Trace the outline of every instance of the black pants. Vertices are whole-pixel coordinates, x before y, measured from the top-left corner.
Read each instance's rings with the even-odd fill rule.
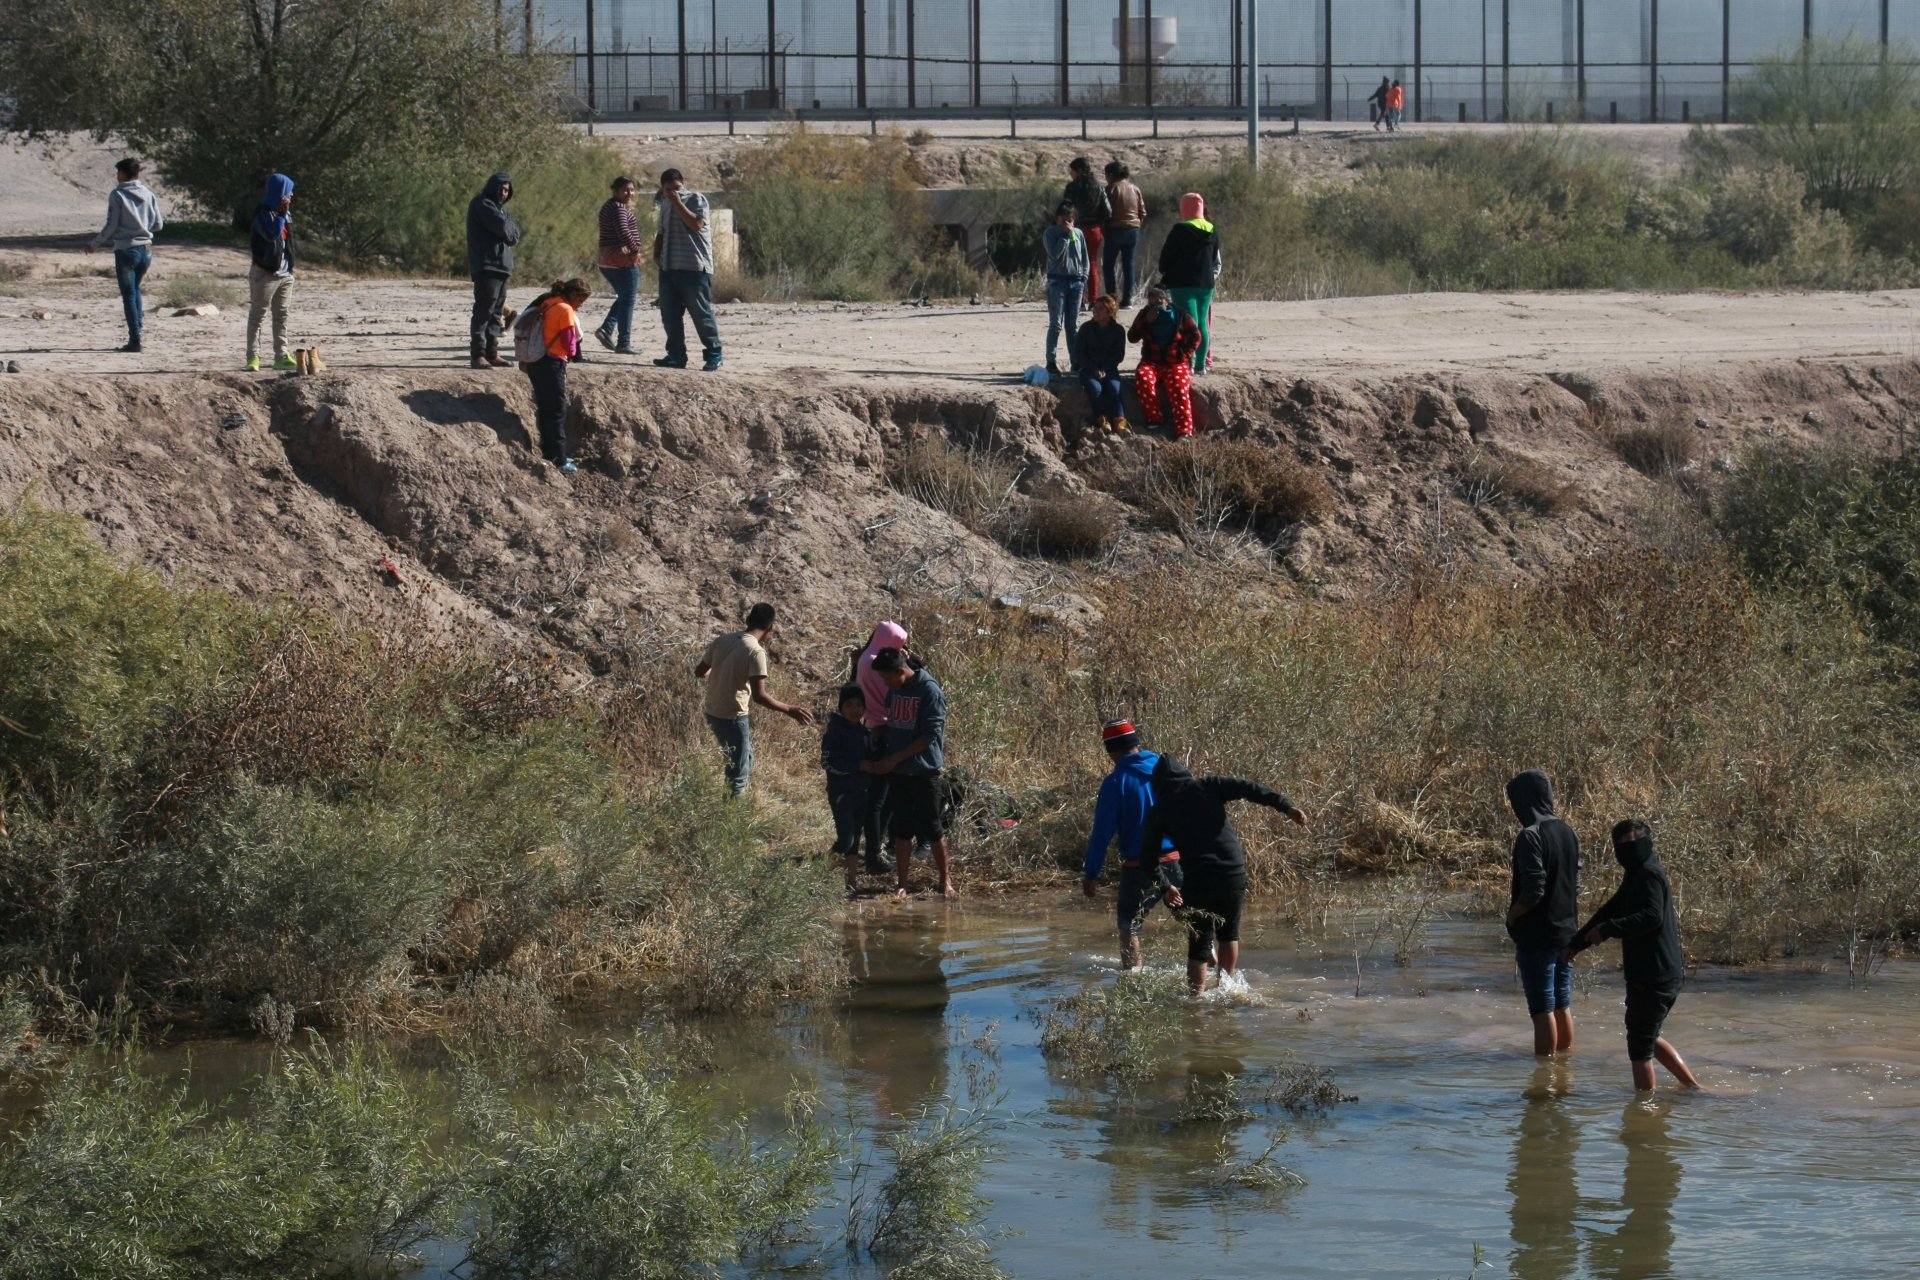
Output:
[[[866,815],[871,779],[867,774],[828,774],[826,782],[828,802],[834,823],[836,837],[832,852],[845,858],[857,854]]]
[[[554,463],[564,462],[569,457],[566,430],[567,397],[566,380],[567,361],[550,356],[524,368],[531,382],[536,408],[536,416],[542,456]]]
[[[470,353],[475,356],[497,353],[502,336],[500,318],[505,305],[509,281],[508,276],[483,272],[474,277],[473,284],[474,298],[470,326]]]

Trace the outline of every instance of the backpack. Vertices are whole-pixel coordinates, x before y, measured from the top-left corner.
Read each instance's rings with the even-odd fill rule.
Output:
[[[551,299],[537,306],[528,308],[515,322],[513,328],[513,346],[515,359],[523,370],[545,358],[547,354],[544,336],[544,316]]]

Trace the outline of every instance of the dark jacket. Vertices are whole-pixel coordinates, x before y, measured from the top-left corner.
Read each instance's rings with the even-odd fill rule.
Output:
[[[1190,222],[1180,222],[1170,230],[1160,252],[1158,267],[1162,284],[1169,288],[1213,288],[1216,282],[1220,263],[1220,245],[1218,229],[1204,230]]]
[[[1511,938],[1520,947],[1562,949],[1571,942],[1578,926],[1578,880],[1579,846],[1575,832],[1556,815],[1551,784],[1545,773],[1529,769],[1509,781],[1505,792],[1517,818],[1525,825],[1513,846],[1510,904],[1532,903],[1532,907],[1507,929]]]
[[[1117,373],[1127,358],[1128,330],[1116,321],[1105,325],[1096,320],[1089,320],[1080,326],[1075,352],[1075,370],[1104,374],[1110,370]]]
[[[270,175],[249,224],[251,261],[254,266],[272,274],[292,274],[295,260],[291,215],[279,213],[278,205],[291,196],[294,188],[292,179],[281,173]]]
[[[828,774],[860,775],[862,762],[869,756],[871,738],[868,729],[861,723],[847,721],[844,716],[837,713],[829,716],[821,742],[821,765]]]
[[[476,277],[482,274],[511,275],[515,262],[513,248],[520,240],[521,232],[504,207],[511,197],[504,194],[511,181],[510,175],[504,172],[492,174],[481,192],[470,201],[467,213],[467,256],[470,275]]]
[[[937,775],[944,767],[944,732],[947,715],[947,703],[944,693],[930,673],[922,669],[904,684],[891,690],[885,727],[887,753],[892,754],[903,750],[917,740],[925,739],[929,743],[915,755],[896,767],[895,774],[908,777]]]
[[[1152,772],[1154,803],[1142,832],[1141,847],[1151,849],[1168,840],[1179,851],[1183,870],[1189,884],[1204,878],[1224,879],[1244,888],[1246,873],[1244,848],[1227,814],[1226,801],[1247,800],[1288,814],[1294,807],[1285,796],[1257,783],[1227,776],[1195,776],[1171,757],[1162,757]]]
[[[1569,949],[1576,952],[1611,938],[1621,938],[1624,976],[1628,984],[1670,990],[1678,988],[1684,980],[1685,960],[1679,942],[1677,918],[1671,886],[1655,854],[1650,837],[1615,846],[1615,855],[1625,872],[1621,885],[1578,931]]]
[[[1062,201],[1074,205],[1076,222],[1083,230],[1096,229],[1105,225],[1111,213],[1111,207],[1105,186],[1092,174],[1073,178],[1064,188]]]
[[[1142,343],[1141,363],[1165,366],[1188,362],[1198,349],[1201,339],[1200,331],[1191,317],[1166,309],[1149,306],[1142,309],[1136,316],[1127,332],[1128,341]]]
[[[1370,106],[1384,111],[1386,104],[1386,99],[1391,83],[1390,78],[1383,77],[1379,85],[1369,96],[1367,101]]]

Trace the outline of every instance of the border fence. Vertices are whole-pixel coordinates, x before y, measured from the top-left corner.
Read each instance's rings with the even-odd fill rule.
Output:
[[[1756,59],[1811,38],[1852,37],[1887,50],[1920,39],[1920,0],[496,0],[509,27],[523,25],[527,47],[551,46],[570,59],[572,84],[582,113],[601,118],[806,114],[875,116],[1140,114],[1233,115],[1247,108],[1246,4],[1259,3],[1259,103],[1263,115],[1328,120],[1365,119],[1367,98],[1383,75],[1403,80],[1411,119],[1478,121],[1537,119],[1643,121],[1726,120],[1732,113],[1732,87]]]

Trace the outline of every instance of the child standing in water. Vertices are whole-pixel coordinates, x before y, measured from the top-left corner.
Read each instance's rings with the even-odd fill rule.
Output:
[[[1564,955],[1577,930],[1579,844],[1573,829],[1556,815],[1551,782],[1542,770],[1526,770],[1510,780],[1505,790],[1510,805],[1522,829],[1512,849],[1510,903],[1505,926],[1516,947],[1516,960],[1533,1027],[1534,1053],[1538,1058],[1564,1054],[1572,1049],[1574,1032],[1571,1011],[1571,966]]]
[[[1620,938],[1626,987],[1625,1018],[1627,1046],[1636,1091],[1649,1092],[1655,1088],[1655,1058],[1687,1089],[1701,1087],[1675,1047],[1661,1036],[1664,1021],[1676,1000],[1684,979],[1684,958],[1680,947],[1672,889],[1654,852],[1650,827],[1640,819],[1617,823],[1612,832],[1614,856],[1626,874],[1619,888],[1576,933],[1566,949],[1566,958],[1610,938]]]

